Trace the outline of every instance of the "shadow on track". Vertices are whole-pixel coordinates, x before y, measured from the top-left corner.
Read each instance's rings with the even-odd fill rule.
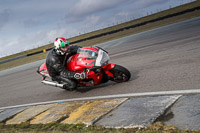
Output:
[[[91,90],[98,89],[103,87],[112,86],[119,84],[124,84],[122,83],[118,83],[111,81],[106,82],[108,83],[104,83],[99,85],[93,86],[83,87],[79,87],[74,91],[82,92],[80,93],[85,93]],[[134,71],[132,72],[131,73],[131,77],[129,81],[128,82],[135,80],[140,77],[138,75],[139,71]]]

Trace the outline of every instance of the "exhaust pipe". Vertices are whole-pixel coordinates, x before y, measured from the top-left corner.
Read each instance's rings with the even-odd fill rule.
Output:
[[[61,84],[49,81],[46,80],[42,80],[41,82],[47,85],[56,86],[54,87],[59,87],[63,88],[63,84]]]

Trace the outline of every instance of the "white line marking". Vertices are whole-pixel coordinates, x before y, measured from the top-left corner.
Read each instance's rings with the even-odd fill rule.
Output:
[[[88,97],[81,98],[67,99],[61,100],[51,101],[36,103],[27,104],[12,106],[5,107],[1,107],[0,110],[2,110],[14,108],[29,106],[41,105],[46,104],[58,103],[67,102],[75,101],[90,100],[106,99],[117,98],[124,98],[137,97],[141,97],[158,96],[175,95],[184,95],[188,94],[186,95],[193,94],[198,94],[200,93],[200,89],[195,89],[197,90],[184,90],[168,91],[152,92],[137,93],[125,94],[110,95],[104,96]]]

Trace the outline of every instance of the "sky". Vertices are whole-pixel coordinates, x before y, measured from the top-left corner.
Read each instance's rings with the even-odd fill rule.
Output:
[[[0,0],[0,57],[7,56],[16,53],[39,47],[53,42],[56,37],[64,37],[68,38],[76,36],[96,30],[101,29],[118,24],[122,23],[142,17],[146,16],[147,14],[151,14],[187,3],[191,2],[196,0]]]

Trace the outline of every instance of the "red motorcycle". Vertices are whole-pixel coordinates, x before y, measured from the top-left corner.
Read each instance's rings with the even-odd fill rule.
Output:
[[[110,80],[118,83],[125,82],[129,80],[131,76],[130,72],[125,67],[112,63],[108,63],[110,59],[107,51],[99,47],[83,47],[78,49],[77,54],[74,55],[70,57],[67,61],[67,70],[78,73],[82,73],[84,71],[86,74],[86,78],[77,80],[78,86],[91,86],[98,85],[102,83],[104,83]],[[47,77],[50,77],[46,66],[46,63],[45,63],[38,67],[38,73],[42,75],[43,78],[41,82],[45,84],[63,88],[64,84],[60,84],[57,82],[50,80],[46,80]]]

